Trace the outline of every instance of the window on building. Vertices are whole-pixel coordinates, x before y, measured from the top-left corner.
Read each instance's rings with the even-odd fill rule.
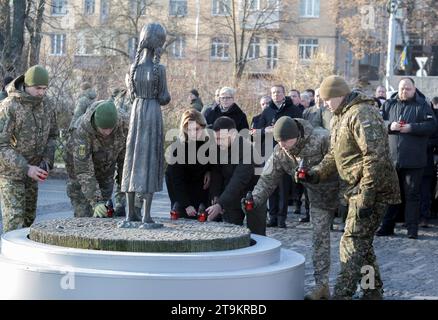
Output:
[[[318,49],[318,39],[299,39],[299,56],[300,60],[309,60],[313,58],[313,57],[316,53]]]
[[[133,60],[136,54],[137,46],[137,39],[136,37],[132,37],[128,39],[128,54],[131,60]]]
[[[51,3],[51,14],[54,15],[63,15],[67,14],[67,0],[52,0]]]
[[[320,13],[320,0],[300,0],[300,17],[319,17]]]
[[[130,0],[129,4],[130,10],[132,16],[142,16],[146,15],[146,10],[148,5],[148,1],[146,0]]]
[[[62,56],[60,55],[65,55],[65,45],[66,35],[64,34],[52,34],[50,35],[51,39],[51,49],[50,54],[53,55]]]
[[[95,0],[85,0],[84,3],[84,14],[86,15],[90,15],[94,14],[95,10]]]
[[[109,0],[101,0],[100,13],[100,18],[102,23],[106,22],[108,20],[110,11],[110,4]]]
[[[211,50],[211,58],[218,59],[222,59],[224,60],[229,58],[229,42],[227,38],[224,38],[216,37],[212,39]]]
[[[230,13],[230,0],[212,0],[212,15],[229,15]]]
[[[268,39],[267,44],[267,68],[270,69],[274,69],[277,67],[278,59],[278,41],[275,39]]]
[[[258,59],[260,56],[260,38],[258,37],[253,37],[250,42],[249,45],[248,55],[248,59]]]
[[[182,58],[186,55],[185,54],[186,41],[184,36],[178,36],[172,44],[171,43],[170,53],[173,58]]]
[[[170,0],[169,7],[169,15],[172,16],[186,16],[187,14],[187,0]]]

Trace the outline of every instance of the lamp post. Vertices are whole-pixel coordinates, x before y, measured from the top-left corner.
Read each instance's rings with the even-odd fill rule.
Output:
[[[387,6],[387,10],[390,15],[389,21],[388,44],[388,51],[386,65],[386,83],[385,81],[386,91],[390,91],[391,86],[390,85],[390,79],[393,75],[393,67],[395,44],[395,16],[401,2],[401,0],[388,0]]]

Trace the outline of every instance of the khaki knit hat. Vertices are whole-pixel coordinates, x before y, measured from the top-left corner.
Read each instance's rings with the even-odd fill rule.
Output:
[[[349,94],[351,90],[343,77],[333,75],[325,78],[321,84],[320,89],[320,95],[323,100],[327,100],[331,98],[343,97]]]
[[[274,126],[274,132],[273,130],[274,138],[277,142],[281,141],[285,141],[291,139],[298,138],[299,136],[299,130],[295,120],[288,116],[283,116],[277,120]]]
[[[49,76],[48,72],[43,66],[39,65],[34,65],[26,71],[25,75],[24,80],[25,85],[29,87],[36,86],[48,86],[49,80]]]

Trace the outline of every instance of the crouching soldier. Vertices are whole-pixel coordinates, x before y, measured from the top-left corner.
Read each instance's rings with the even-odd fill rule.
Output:
[[[254,208],[262,206],[277,187],[284,174],[288,174],[294,177],[311,166],[318,164],[329,150],[329,138],[326,130],[320,130],[315,128],[306,120],[291,118],[283,115],[276,123],[274,127],[274,138],[278,143],[266,164],[256,186],[253,191]],[[338,206],[338,184],[336,174],[327,182],[316,185],[304,183],[310,200],[310,213],[313,229],[313,252],[312,257],[316,287],[304,298],[309,299],[326,299],[330,298],[329,285],[330,251],[330,227],[333,216]],[[242,209],[246,210],[244,204],[245,199],[242,199]],[[247,210],[247,215],[251,217],[252,211]]]
[[[1,204],[4,232],[31,226],[36,216],[36,210],[38,190],[38,182],[44,181],[48,176],[49,171],[53,166],[54,156],[58,132],[54,110],[45,96],[49,81],[48,71],[43,67],[38,65],[29,68],[25,74],[12,81],[8,87],[8,97],[2,101],[0,113],[0,184]]]
[[[67,142],[66,167],[68,174],[67,193],[74,208],[74,217],[107,217],[106,202],[111,199],[114,182],[114,175],[117,167],[116,183],[120,185],[125,153],[126,139],[129,125],[127,117],[122,113],[117,111],[113,101],[97,101],[77,121],[74,126]]]

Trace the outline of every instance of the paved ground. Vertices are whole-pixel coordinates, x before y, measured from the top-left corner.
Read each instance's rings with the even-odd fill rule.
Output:
[[[390,299],[438,299],[438,220],[431,227],[420,231],[418,240],[411,240],[406,237],[406,233],[401,227],[397,228],[395,236],[390,237],[376,238],[374,243],[385,287],[385,298]],[[268,228],[268,236],[280,240],[284,246],[305,255],[306,259],[306,274],[305,285],[308,290],[313,283],[311,256],[311,225],[298,223],[298,215],[289,214],[288,221],[288,229]],[[65,191],[66,187],[65,180],[50,179],[40,185],[37,214],[37,221],[55,218],[72,216],[72,211],[70,203]],[[332,264],[330,282],[333,287],[339,268],[339,241],[342,234],[338,231],[331,232]],[[154,199],[152,207],[153,216],[160,216],[167,217],[169,213],[170,203],[165,190],[154,195]]]

